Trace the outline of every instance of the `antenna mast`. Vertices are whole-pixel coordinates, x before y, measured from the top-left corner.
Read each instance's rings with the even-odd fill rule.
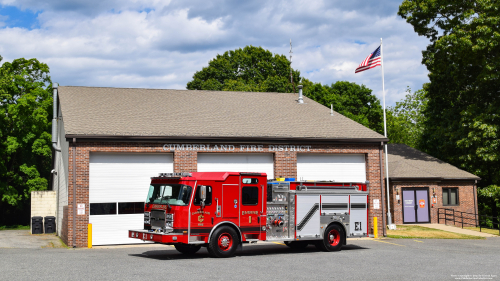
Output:
[[[295,92],[295,86],[293,80],[292,69],[291,64],[292,66],[292,53],[293,55],[292,48],[292,41],[290,38],[290,52],[289,50],[290,58],[290,73],[291,85],[292,83],[294,94]]]

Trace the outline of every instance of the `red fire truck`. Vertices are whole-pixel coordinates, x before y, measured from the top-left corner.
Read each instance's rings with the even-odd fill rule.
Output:
[[[212,257],[231,257],[243,243],[255,243],[259,241],[282,241],[291,248],[303,248],[311,244],[324,251],[339,251],[349,237],[366,237],[368,232],[368,182],[360,183],[276,181],[268,181],[265,173],[222,172],[195,172],[191,173],[162,173],[157,177],[152,178],[145,205],[144,230],[129,230],[129,237],[174,246],[180,252],[186,254],[194,254],[204,245]]]

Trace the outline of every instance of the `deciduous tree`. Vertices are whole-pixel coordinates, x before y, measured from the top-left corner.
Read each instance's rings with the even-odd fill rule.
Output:
[[[51,166],[51,137],[50,133],[52,102],[50,87],[49,67],[35,59],[28,60],[21,58],[15,60],[11,63],[5,61],[0,68],[0,198],[0,224],[28,224],[27,218],[20,219],[19,215],[27,212],[29,215],[29,200],[31,191],[47,189]]]
[[[337,112],[373,130],[383,134],[383,111],[379,100],[376,96],[372,94],[372,90],[362,85],[358,85],[355,83],[344,81],[338,81],[329,86],[318,83],[311,83],[307,80],[305,83],[304,94],[317,102],[329,107],[333,104],[333,109]]]
[[[397,13],[411,23],[417,33],[430,39],[430,43],[423,53],[422,63],[426,65],[429,71],[430,82],[427,88],[428,105],[426,111],[426,126],[422,139],[422,147],[430,154],[460,167],[481,177],[483,186],[499,183],[500,179],[500,140],[499,136],[500,120],[500,8],[498,0],[454,1],[449,0],[404,0]]]
[[[221,55],[217,55],[214,59],[209,62],[208,66],[197,72],[193,75],[193,80],[187,83],[187,89],[194,90],[239,91],[270,92],[293,92],[293,86],[290,81],[290,61],[283,55],[273,54],[261,47],[247,46],[245,48],[228,51]],[[292,69],[295,86],[300,80],[300,72]]]
[[[399,102],[398,101],[394,107],[387,107],[387,125],[388,137],[391,143],[402,143],[414,148],[419,149],[423,133],[424,133],[424,124],[426,119],[424,113],[427,106],[427,99],[425,96],[425,90],[422,89],[412,93],[410,88],[406,90],[407,94],[403,100]]]

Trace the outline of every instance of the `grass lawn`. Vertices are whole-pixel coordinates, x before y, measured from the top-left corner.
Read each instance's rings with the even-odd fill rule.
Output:
[[[0,226],[0,230],[23,230],[30,229],[30,228],[29,224],[28,226],[20,225],[14,225],[12,226]]]
[[[482,229],[481,227],[481,232],[497,235],[498,237],[499,233],[499,230],[497,229],[488,229],[483,227]],[[480,229],[479,227],[464,227],[464,229],[467,229],[477,231],[478,231],[479,233]]]
[[[397,225],[396,230],[387,230],[387,237],[391,238],[406,239],[484,239],[483,237],[468,235],[461,234],[423,227],[411,225]]]

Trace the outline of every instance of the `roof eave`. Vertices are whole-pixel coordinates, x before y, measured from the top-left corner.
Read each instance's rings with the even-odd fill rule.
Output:
[[[281,142],[312,143],[347,143],[351,144],[362,143],[375,143],[380,144],[381,142],[388,143],[388,138],[311,138],[303,137],[305,138],[283,137],[231,137],[209,136],[138,136],[116,135],[92,135],[70,134],[65,134],[66,139],[82,139],[86,141],[114,141],[112,142],[121,141],[119,142],[128,141],[149,142],[180,141],[200,142],[205,141],[236,142],[268,142],[272,143]]]
[[[390,182],[431,182],[452,181],[478,181],[482,179],[478,177],[464,178],[455,178],[435,177],[389,177]]]

